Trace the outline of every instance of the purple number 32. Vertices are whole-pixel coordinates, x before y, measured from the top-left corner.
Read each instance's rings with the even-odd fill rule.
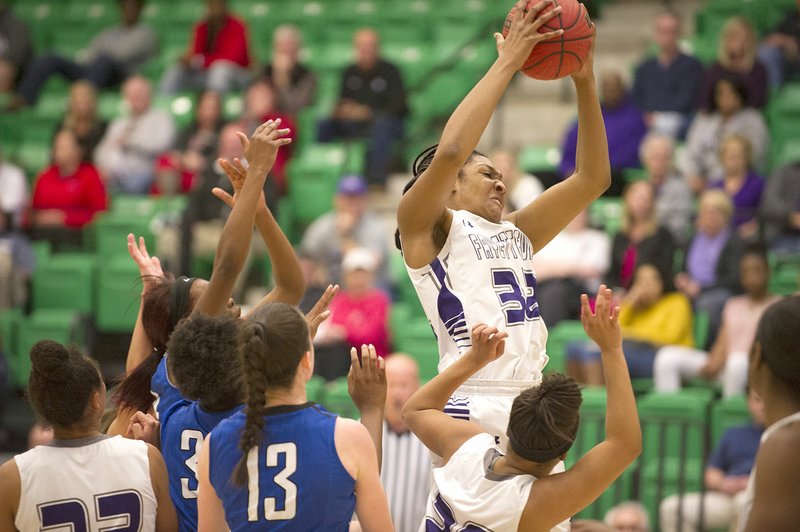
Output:
[[[115,521],[104,526],[97,526],[99,530],[111,530],[123,532],[137,532],[141,530],[142,524],[142,499],[138,492],[129,490],[102,494],[94,496],[94,504],[97,524],[102,525],[104,521]],[[79,499],[68,499],[39,505],[40,524],[43,530],[70,525],[73,532],[86,532],[90,531],[89,520],[89,513],[84,502]]]

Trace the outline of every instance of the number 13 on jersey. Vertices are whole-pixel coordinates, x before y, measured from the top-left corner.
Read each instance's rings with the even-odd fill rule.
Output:
[[[288,520],[295,518],[297,505],[297,486],[289,478],[297,469],[297,449],[294,442],[270,444],[266,449],[266,467],[274,468],[279,466],[279,457],[283,455],[284,466],[274,477],[274,483],[284,491],[283,509],[278,509],[278,499],[274,497],[267,497],[263,499],[264,516],[267,521]],[[248,521],[253,522],[259,520],[259,508],[261,499],[259,477],[261,472],[259,466],[259,447],[254,447],[248,452],[247,461],[248,483]]]

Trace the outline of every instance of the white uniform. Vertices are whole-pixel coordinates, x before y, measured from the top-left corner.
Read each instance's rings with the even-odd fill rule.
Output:
[[[536,293],[536,280],[532,261],[534,250],[528,237],[510,222],[494,223],[467,211],[453,211],[453,220],[447,240],[438,256],[427,266],[417,269],[406,266],[419,298],[437,338],[440,358],[439,371],[443,371],[471,347],[471,330],[474,325],[483,323],[507,332],[505,354],[479,371],[454,394],[445,411],[454,417],[474,420],[498,438],[505,449],[505,432],[513,399],[522,391],[541,382],[541,371],[548,359],[545,353],[547,330],[540,316]]]
[[[148,532],[155,530],[156,510],[157,504],[150,477],[147,446],[144,442],[117,437],[101,436],[79,440],[58,442],[54,445],[38,446],[14,458],[20,474],[21,486],[20,502],[15,521],[16,528],[23,532],[41,530],[99,531],[112,529]]]
[[[743,532],[747,526],[751,510],[753,505],[755,492],[755,485],[757,470],[756,466],[754,465],[745,490],[744,502],[741,507],[741,512],[738,524],[739,530]],[[796,422],[800,422],[800,411],[779,420],[765,430],[761,437],[760,446],[763,446],[767,439],[779,429],[789,424]]]
[[[425,521],[419,530],[468,530],[475,531],[516,532],[533,484],[537,479],[531,475],[500,475],[491,470],[492,465],[502,454],[495,443],[493,435],[482,433],[467,440],[452,456],[445,466],[433,469],[434,486],[428,502]],[[570,524],[568,520],[555,527],[552,531],[570,531]]]

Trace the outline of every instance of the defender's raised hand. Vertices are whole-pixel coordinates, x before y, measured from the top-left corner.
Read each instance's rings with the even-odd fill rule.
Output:
[[[500,331],[494,327],[490,327],[484,324],[476,324],[472,330],[472,347],[465,356],[469,356],[475,363],[482,367],[499,358],[504,352],[505,344],[505,340],[508,336],[507,332]]]
[[[313,342],[319,327],[330,315],[328,308],[333,298],[338,291],[340,285],[328,285],[325,291],[311,310],[305,316],[308,323],[310,336]]]
[[[594,314],[591,310],[588,297],[585,293],[581,297],[581,321],[587,334],[600,348],[604,352],[622,347],[622,335],[619,323],[619,314],[620,310],[618,306],[612,306],[612,290],[601,284],[597,295]]]
[[[279,129],[281,123],[281,119],[269,120],[258,127],[249,139],[243,132],[237,132],[247,160],[250,166],[266,172],[272,168],[279,148],[290,143],[292,139],[285,136],[291,131],[287,128]]]
[[[351,348],[350,354],[351,358],[351,366],[348,376],[348,391],[355,405],[363,416],[366,410],[374,409],[382,411],[385,407],[387,387],[384,358],[378,357],[373,345],[362,345],[360,361],[355,347]]]
[[[136,237],[130,232],[127,237],[127,246],[129,254],[136,264],[143,284],[142,289],[142,296],[157,284],[164,276],[163,270],[159,260],[156,256],[150,256],[143,237],[139,237],[137,246]]]

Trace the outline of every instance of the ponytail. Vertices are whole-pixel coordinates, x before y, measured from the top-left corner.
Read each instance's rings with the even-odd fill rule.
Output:
[[[260,445],[263,437],[263,431],[265,423],[264,413],[266,406],[266,376],[263,370],[264,363],[269,357],[268,349],[264,341],[264,329],[260,322],[248,322],[240,335],[240,356],[242,367],[242,373],[245,386],[245,426],[239,444],[242,455],[234,470],[233,477],[234,484],[242,486],[246,485],[248,481],[247,462],[249,450]]]

